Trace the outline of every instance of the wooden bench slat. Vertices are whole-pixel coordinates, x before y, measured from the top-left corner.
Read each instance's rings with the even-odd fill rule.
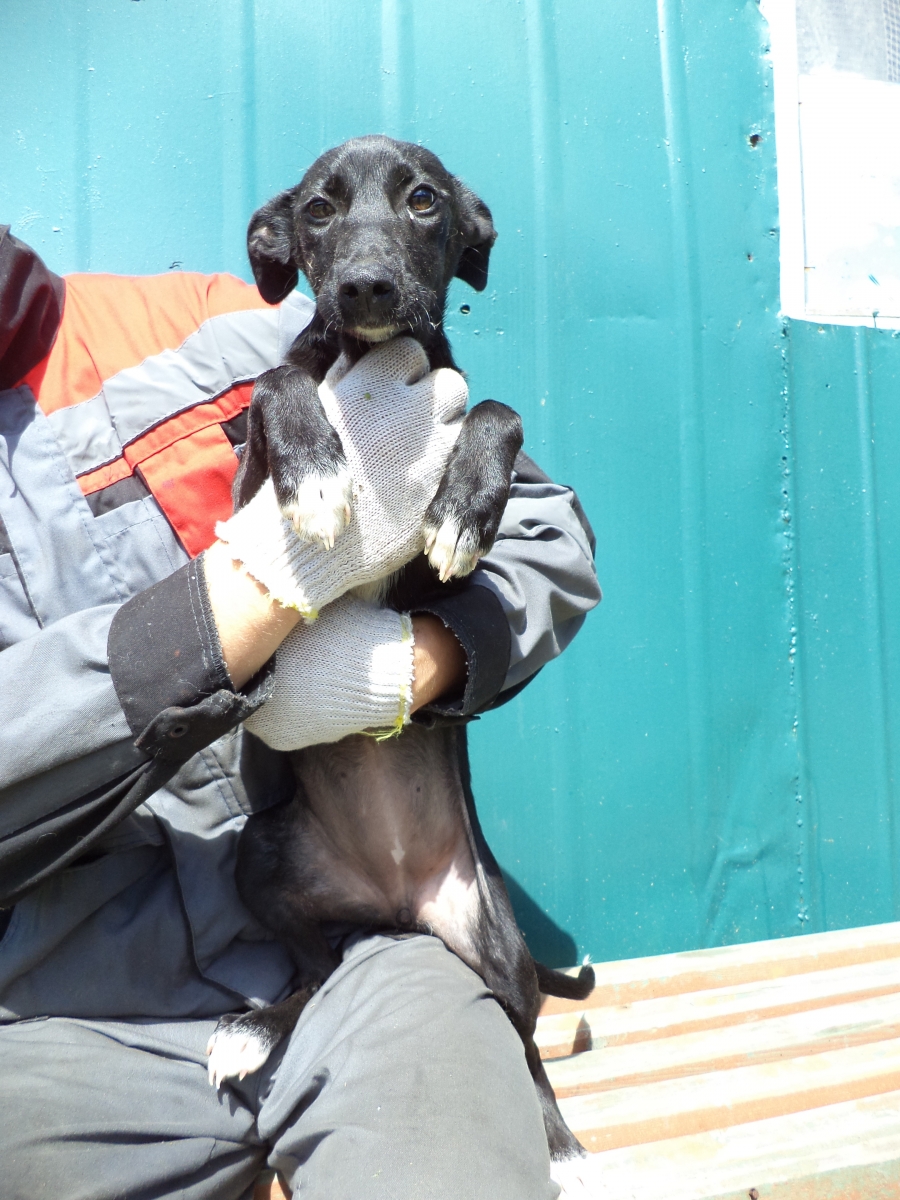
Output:
[[[801,1180],[796,1188],[775,1194],[798,1200],[836,1200],[854,1196],[858,1200],[875,1200],[900,1195],[900,1090],[698,1134],[630,1146],[591,1156],[582,1169],[592,1195],[601,1200],[712,1200],[731,1195],[745,1200],[751,1188],[759,1190],[761,1200],[771,1200],[773,1187]],[[852,1172],[856,1180],[865,1179],[865,1168],[883,1168],[868,1175],[868,1184],[858,1191],[829,1189],[828,1183],[814,1187],[811,1181],[840,1172]],[[888,1180],[893,1189],[882,1191],[879,1174]]]
[[[290,1192],[278,1177],[273,1177],[270,1172],[266,1172],[264,1176],[255,1186],[253,1194],[253,1200],[291,1200]]]
[[[594,1007],[620,1005],[637,1001],[802,974],[809,972],[900,958],[900,921],[880,925],[783,939],[606,963],[594,965],[598,983],[589,1002]],[[546,996],[542,1010],[546,1014],[582,1011],[585,1003]]]
[[[656,1039],[603,1048],[547,1063],[548,1075],[558,1098],[644,1084],[787,1059],[900,1038],[900,994],[894,994],[723,1028],[677,1035],[662,1041]]]
[[[592,1049],[728,1026],[900,992],[900,958],[862,965],[842,967],[733,987],[724,987],[606,1007],[585,1005],[573,1012],[551,1015],[541,1014],[536,1039],[543,1059],[553,1059]]]
[[[717,1129],[900,1089],[900,1039],[792,1059],[707,1073],[562,1099],[559,1104],[567,1122],[588,1150],[599,1151]]]

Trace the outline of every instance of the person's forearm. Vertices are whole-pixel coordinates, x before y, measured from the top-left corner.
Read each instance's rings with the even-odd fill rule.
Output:
[[[210,603],[218,632],[224,660],[234,686],[239,689],[262,667],[300,620],[299,614],[278,604],[231,556],[229,547],[218,541],[204,554],[205,573]],[[436,617],[424,615],[413,617],[414,651],[413,712],[441,697],[453,695],[464,687],[466,676],[466,657],[455,635]]]
[[[467,672],[466,656],[460,643],[452,631],[437,617],[422,614],[412,617],[414,641],[414,675],[412,689],[411,713],[440,699],[454,697],[464,690]]]
[[[277,603],[270,597],[264,587],[249,575],[240,563],[233,559],[229,547],[218,540],[204,554],[205,575],[210,605],[217,628],[224,661],[232,682],[237,689],[242,688],[272,656],[284,639],[299,622],[300,614]]]

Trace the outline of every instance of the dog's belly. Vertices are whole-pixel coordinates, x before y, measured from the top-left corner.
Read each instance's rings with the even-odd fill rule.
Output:
[[[302,844],[303,881],[314,917],[320,920],[346,920],[433,932],[470,962],[474,953],[472,936],[479,904],[477,874],[464,819],[464,798],[451,737],[443,730],[429,730],[412,726],[399,737],[381,741],[358,734],[335,745],[311,747],[292,756],[299,786],[297,802],[303,811],[295,831]]]

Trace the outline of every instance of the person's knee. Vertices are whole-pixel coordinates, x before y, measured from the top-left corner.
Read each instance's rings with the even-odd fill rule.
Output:
[[[540,1108],[519,1037],[481,979],[435,938],[415,937],[394,940],[380,936],[359,942],[305,1011],[272,1076],[260,1110],[259,1129],[275,1146],[273,1162],[310,1195],[350,1196],[381,1170],[387,1195],[421,1194],[426,1182],[429,1194],[437,1197],[544,1197],[554,1194]]]
[[[433,1042],[471,1044],[471,1040],[505,1044],[524,1062],[519,1038],[481,978],[436,938],[420,935],[398,938],[380,935],[363,939],[350,949],[342,964],[308,1006],[299,1023],[297,1033],[304,1040],[325,1038],[331,1045],[346,1041],[380,1044],[387,1037],[395,1048],[401,1042],[434,1046]]]

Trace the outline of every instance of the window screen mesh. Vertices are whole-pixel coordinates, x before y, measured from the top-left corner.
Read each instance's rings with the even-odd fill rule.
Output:
[[[809,73],[817,67],[828,67],[855,72],[871,79],[900,83],[900,0],[797,0],[797,27],[800,73]]]
[[[885,31],[885,36],[887,67],[887,77],[890,82],[900,83],[900,0],[882,0]]]

